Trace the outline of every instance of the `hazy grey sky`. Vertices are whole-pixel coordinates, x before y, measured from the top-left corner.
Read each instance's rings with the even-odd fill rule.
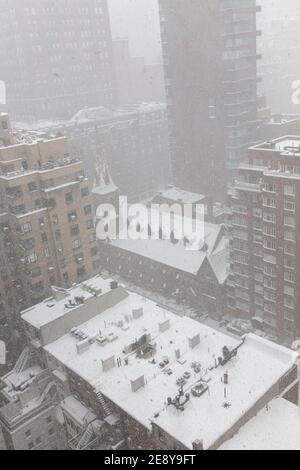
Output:
[[[136,56],[145,56],[147,63],[156,62],[157,56],[161,54],[160,41],[160,34],[158,8],[158,0],[108,0],[110,9],[113,37],[129,37],[132,54]]]

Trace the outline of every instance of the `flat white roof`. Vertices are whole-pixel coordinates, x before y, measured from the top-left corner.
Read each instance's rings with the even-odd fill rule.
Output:
[[[277,398],[270,403],[267,407],[262,410],[251,420],[244,426],[240,430],[233,438],[225,443],[219,450],[231,450],[272,450],[276,451],[283,450],[300,450],[300,411],[299,407],[282,398]]]
[[[205,196],[201,194],[191,192],[175,187],[171,187],[167,189],[159,192],[156,194],[165,198],[175,202],[194,204],[199,203],[199,201],[203,201],[205,198]]]
[[[150,429],[153,421],[188,448],[192,448],[192,442],[196,439],[203,439],[204,448],[208,448],[248,410],[286,373],[291,369],[297,357],[297,353],[253,335],[248,335],[244,343],[186,317],[181,318],[161,308],[151,301],[135,294],[130,294],[128,298],[78,327],[88,338],[107,338],[105,345],[100,345],[98,340],[92,341],[81,353],[77,352],[78,339],[71,332],[45,347],[46,351],[106,396],[138,421]],[[208,384],[209,390],[200,398],[192,396],[184,411],[177,411],[174,406],[167,406],[168,397],[175,398],[179,389],[178,381],[185,374],[184,392],[188,393],[201,379]],[[155,350],[153,357],[143,358],[127,348],[145,335]],[[224,366],[215,367],[225,345],[230,351],[240,345],[237,355]],[[131,381],[144,376],[145,385],[136,392],[132,392]],[[200,343],[191,349],[189,339],[200,334]],[[143,308],[143,315],[134,320],[133,310]],[[112,368],[104,372],[102,360],[111,363]],[[230,383],[225,387],[222,379],[227,371]],[[159,325],[170,320],[165,332],[161,332]],[[175,353],[176,349],[180,351],[180,359]],[[195,364],[199,366],[198,372],[193,368]],[[169,364],[163,365],[164,359]]]
[[[61,298],[59,295],[58,300],[54,297],[48,298],[39,304],[29,308],[21,313],[22,319],[26,321],[37,328],[40,328],[48,323],[65,315],[69,310],[66,306],[70,301],[74,301],[75,297],[82,297],[86,300],[93,297],[94,295],[93,291],[97,291],[100,296],[100,289],[102,295],[103,295],[111,290],[111,279],[104,280],[101,276],[97,276],[87,281],[85,281],[75,287],[68,289],[57,289],[58,294],[61,293]],[[74,308],[80,308],[80,304]]]
[[[295,150],[295,152],[300,153],[299,148],[300,150],[300,138],[295,138],[288,138],[283,140],[277,141],[275,141],[275,146],[276,150],[282,151],[285,152],[287,147],[296,149]]]

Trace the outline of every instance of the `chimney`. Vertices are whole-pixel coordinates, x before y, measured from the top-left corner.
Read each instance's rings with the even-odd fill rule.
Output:
[[[203,440],[198,440],[198,439],[194,441],[193,440],[192,447],[193,445],[193,450],[203,451],[204,449]]]

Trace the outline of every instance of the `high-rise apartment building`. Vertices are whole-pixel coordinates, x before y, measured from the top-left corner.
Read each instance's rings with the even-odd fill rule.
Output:
[[[40,119],[58,119],[69,118],[79,109],[85,106],[114,105],[115,100],[112,44],[107,4],[106,0],[46,0],[42,2],[38,0],[0,0],[0,44],[1,80],[5,81],[7,89],[7,108],[16,121],[34,121]]]
[[[225,168],[231,170],[245,153],[250,143],[255,143],[258,124],[257,111],[258,107],[257,86],[256,14],[259,9],[255,0],[213,0],[208,2],[203,0],[160,0],[161,31],[165,70],[165,77],[170,124],[172,162],[175,184],[186,189],[207,194],[223,195],[226,181]]]
[[[260,87],[261,93],[265,95],[267,99],[267,104],[273,113],[294,114],[299,114],[300,110],[300,83],[299,79],[300,61],[300,13],[298,0],[287,0],[285,3],[280,0],[275,0],[271,2],[268,0],[259,0],[262,10],[259,20],[262,33],[258,45],[262,58],[259,64],[259,75],[263,78]]]
[[[296,338],[300,331],[300,295],[297,289],[300,278],[299,247],[300,173],[300,137],[284,137],[250,148],[246,160],[241,163],[237,180],[230,198],[233,215],[232,224],[231,269],[229,299],[231,310],[239,317],[248,317],[283,342],[290,343]]]
[[[97,270],[97,248],[93,218],[92,201],[82,162],[69,155],[67,138],[16,143],[11,136],[11,143],[0,148],[0,233],[1,253],[0,284],[0,303],[1,335],[5,340],[19,337],[19,312],[26,306],[32,305],[47,297],[50,291],[51,285],[67,286],[91,276]],[[2,115],[0,121],[7,137],[6,129],[10,128],[8,116]]]

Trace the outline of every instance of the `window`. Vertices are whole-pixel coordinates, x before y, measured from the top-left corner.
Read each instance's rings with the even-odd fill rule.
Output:
[[[284,225],[292,227],[295,227],[295,218],[291,216],[285,216],[284,219]]]
[[[65,200],[66,204],[71,204],[73,201],[73,195],[72,193],[69,193],[65,194]]]
[[[276,294],[271,292],[266,291],[264,294],[265,299],[272,302],[276,302]]]
[[[264,248],[272,250],[276,250],[276,241],[271,239],[264,239]]]
[[[264,197],[263,200],[263,204],[265,207],[269,207],[276,208],[276,200],[271,198],[268,198]]]
[[[275,256],[265,253],[264,256],[264,262],[275,264],[276,264],[276,256]]]
[[[47,242],[48,238],[46,233],[42,233],[41,236],[42,241],[43,243]]]
[[[38,258],[36,253],[33,253],[25,257],[25,260],[26,264],[31,264],[36,262]]]
[[[295,235],[293,231],[291,230],[285,230],[284,233],[284,240],[289,241],[295,241]]]
[[[73,222],[77,220],[77,212],[75,211],[73,211],[68,214],[68,218],[69,222]]]
[[[52,199],[47,200],[47,207],[50,209],[52,209],[56,207],[56,200],[54,198],[50,198]]]
[[[87,224],[87,229],[91,229],[95,227],[94,226],[93,220],[88,220],[86,226]]]
[[[88,215],[92,213],[92,206],[90,205],[86,206],[85,205],[84,211],[85,215]]]
[[[48,416],[46,419],[47,423],[48,424],[52,423],[53,419],[52,421],[52,416]]]
[[[284,208],[285,210],[295,212],[295,204],[296,203],[285,200],[284,203]]]
[[[276,283],[273,279],[269,278],[265,278],[264,281],[264,286],[265,288],[274,289],[275,291],[276,287]]]
[[[284,274],[284,280],[290,282],[294,283],[294,272],[290,271],[285,271]]]
[[[79,239],[75,239],[77,240],[73,240],[72,245],[74,250],[75,249],[79,249],[81,246],[81,240]]]
[[[263,233],[266,235],[274,237],[276,236],[276,229],[274,225],[264,225],[263,229]]]
[[[38,267],[34,269],[31,272],[31,277],[33,278],[37,277],[41,275],[41,269]]]
[[[32,182],[28,184],[28,189],[30,192],[37,191],[38,187],[36,182]]]
[[[61,231],[60,230],[56,230],[55,233],[55,237],[57,241],[61,240]]]
[[[289,285],[285,285],[284,288],[284,294],[288,295],[292,297],[294,297],[295,293],[295,291],[294,287],[293,287]]]
[[[267,213],[265,212],[263,216],[263,220],[267,222],[277,223],[276,222],[276,215],[272,213]]]
[[[97,255],[98,253],[98,249],[99,248],[95,247],[91,249],[91,256],[93,257]]]
[[[275,184],[267,183],[266,182],[264,189],[266,190],[264,191],[276,193],[276,186]]]
[[[78,277],[82,277],[85,276],[86,272],[86,271],[85,267],[81,267],[77,269],[77,273]]]
[[[30,250],[35,246],[35,242],[34,238],[29,238],[31,239],[23,240],[23,243],[22,243],[25,250]]]
[[[294,300],[292,297],[286,296],[284,298],[284,306],[290,308],[294,308],[295,305]]]
[[[294,196],[295,194],[295,186],[292,184],[285,184],[284,187],[284,195],[290,196]]]
[[[81,191],[81,193],[82,197],[85,197],[89,196],[89,189],[87,186],[85,189],[84,187]]]

